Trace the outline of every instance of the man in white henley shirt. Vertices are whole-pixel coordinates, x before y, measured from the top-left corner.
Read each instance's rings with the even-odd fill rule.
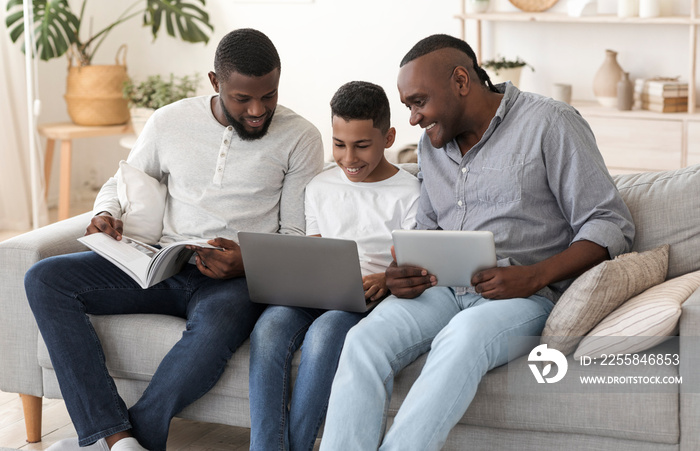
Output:
[[[171,418],[210,389],[217,382],[234,350],[248,337],[263,307],[249,301],[239,247],[233,240],[238,230],[303,234],[305,226],[303,195],[306,183],[322,170],[323,152],[320,134],[313,125],[287,108],[276,104],[281,65],[277,51],[268,37],[256,30],[238,29],[224,37],[217,48],[214,69],[208,76],[217,95],[186,99],[155,111],[126,161],[168,187],[160,245],[191,238],[206,239],[224,251],[197,249],[196,265],[186,265],[182,272],[146,290],[92,251],[44,259],[29,270],[24,281],[28,299],[49,352],[66,405],[79,437],[54,444],[56,450],[78,449],[78,444],[101,450],[147,449],[164,451]],[[105,366],[102,348],[87,315],[126,314],[136,313],[166,314],[188,320],[181,339],[163,359],[139,401],[128,410]],[[122,221],[115,177],[106,183],[97,198],[87,234],[102,232],[121,239]]]

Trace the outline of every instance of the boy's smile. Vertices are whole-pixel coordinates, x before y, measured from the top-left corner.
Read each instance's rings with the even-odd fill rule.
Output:
[[[347,120],[334,115],[332,119],[333,135],[333,156],[337,164],[341,168],[348,179],[353,182],[375,182],[387,179],[396,173],[396,168],[384,158],[384,149],[389,147],[393,144],[395,133],[393,127],[385,134],[374,126],[372,119],[360,120]]]

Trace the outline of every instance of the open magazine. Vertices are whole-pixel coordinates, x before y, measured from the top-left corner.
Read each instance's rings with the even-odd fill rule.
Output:
[[[143,288],[148,288],[178,273],[193,255],[194,251],[187,249],[186,246],[192,245],[204,248],[223,249],[212,246],[202,240],[191,240],[178,242],[167,245],[160,249],[143,243],[123,235],[121,240],[117,240],[104,233],[95,233],[78,238],[78,240],[101,256],[105,258],[115,265],[137,282]]]

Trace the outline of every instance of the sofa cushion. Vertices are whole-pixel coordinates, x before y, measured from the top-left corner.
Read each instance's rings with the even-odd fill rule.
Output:
[[[605,354],[621,354],[641,352],[658,344],[670,337],[678,334],[678,323],[682,310],[681,306],[700,285],[700,270],[667,281],[653,287],[630,299],[606,317],[581,341],[574,355],[577,360],[583,355],[595,358]]]
[[[617,175],[613,177],[620,193],[631,212],[636,228],[636,234],[632,251],[645,251],[666,243],[671,245],[667,279],[691,272],[700,270],[700,190],[700,164],[681,169],[672,171]]]
[[[543,396],[542,390],[530,390],[519,385],[520,377],[508,373],[512,371],[520,372],[522,377],[535,381],[527,365],[527,355],[512,362],[489,371],[482,379],[474,399],[458,424],[519,431],[536,431],[554,433],[574,433],[586,436],[597,436],[672,444],[679,443],[679,397],[677,392],[623,393],[616,387],[611,391],[596,393],[590,390],[575,392],[565,392],[555,390]],[[395,379],[392,399],[389,407],[390,415],[394,416],[425,363],[427,355],[423,355],[399,373]],[[582,375],[591,375],[569,357],[569,371],[565,378],[577,378]],[[654,373],[662,376],[677,376],[677,367],[667,366]],[[616,375],[617,367],[611,370]]]
[[[174,345],[181,339],[186,323],[184,319],[172,316],[148,314],[91,316],[90,320],[102,344],[108,369],[112,377],[146,382],[150,381],[162,360]],[[248,399],[248,386],[249,342],[245,341],[228,362],[226,371],[211,392],[215,394]],[[39,364],[45,368],[53,368],[44,341],[39,339],[38,354]],[[301,354],[297,353],[293,361],[292,375],[296,376]]]
[[[566,355],[574,351],[581,338],[610,313],[627,300],[652,286],[659,284],[665,279],[668,265],[669,245],[664,245],[655,249],[640,253],[632,252],[601,263],[592,268],[576,279],[556,303],[545,325],[540,342],[560,351]]]
[[[527,372],[526,377],[531,377],[525,357],[490,371],[482,380],[476,396],[459,424],[511,430],[582,434],[665,443],[678,443],[678,418],[679,398],[677,393],[603,393],[593,396],[589,393],[553,393],[549,396],[511,386],[511,378],[508,374],[514,367]],[[159,315],[113,315],[109,316],[92,316],[91,320],[104,346],[107,364],[111,374],[117,378],[117,384],[130,405],[140,394],[128,392],[134,388],[144,389],[163,357],[179,338],[184,330],[185,321],[179,318]],[[220,380],[206,396],[210,401],[214,398],[240,398],[240,412],[236,415],[241,418],[247,416],[249,346],[247,340],[234,354]],[[428,355],[423,355],[396,376],[389,412],[394,415],[422,369]],[[40,363],[47,368],[51,367],[45,348],[40,350]],[[576,364],[570,359],[568,377],[577,377]],[[292,376],[296,377],[300,356],[299,351],[294,358]],[[661,368],[661,376],[674,374],[675,366]],[[130,379],[129,387],[125,389],[123,378]],[[222,400],[227,409],[231,407]],[[198,408],[194,403],[190,408]]]

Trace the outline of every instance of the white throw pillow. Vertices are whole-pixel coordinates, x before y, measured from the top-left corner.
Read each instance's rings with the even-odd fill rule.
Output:
[[[120,161],[117,176],[117,191],[122,210],[121,220],[124,224],[124,235],[149,244],[157,244],[162,235],[167,187],[154,178],[149,176],[142,171],[130,165],[125,161]]]
[[[675,278],[653,287],[630,299],[603,319],[581,342],[574,354],[574,358],[579,359],[583,356],[597,358],[604,354],[620,354],[641,352],[654,346],[677,334],[682,304],[700,285],[700,271]]]

